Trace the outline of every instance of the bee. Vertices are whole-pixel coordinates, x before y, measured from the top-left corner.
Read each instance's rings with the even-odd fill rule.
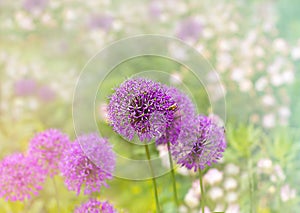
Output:
[[[178,107],[176,103],[175,103],[169,107],[168,108],[167,110],[172,110],[173,111],[177,109]]]

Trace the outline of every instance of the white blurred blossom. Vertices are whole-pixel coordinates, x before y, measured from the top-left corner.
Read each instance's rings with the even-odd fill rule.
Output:
[[[229,203],[233,203],[237,201],[238,199],[238,194],[235,192],[228,192],[226,195],[226,201]]]
[[[200,201],[199,202],[200,198],[197,194],[196,195],[193,189],[190,189],[186,195],[185,194],[184,200],[188,207],[193,208],[197,207],[199,205]]]
[[[276,125],[275,121],[276,123],[275,115],[271,113],[269,113],[263,116],[263,126],[266,128],[272,128]]]
[[[211,188],[208,192],[209,197],[213,200],[214,200],[214,201],[223,197],[224,193],[222,189],[222,188],[214,186],[214,187]]]
[[[226,212],[227,213],[240,213],[240,208],[238,204],[231,204],[227,207]]]
[[[226,190],[231,190],[236,189],[238,184],[236,179],[231,177],[227,178],[226,178],[223,185]]]
[[[286,202],[290,200],[295,198],[296,196],[296,189],[291,188],[288,184],[285,184],[285,185],[281,187],[280,196],[281,196],[281,200],[284,202]]]
[[[222,172],[215,168],[212,168],[208,170],[205,174],[203,178],[205,182],[206,182],[211,185],[214,185],[220,182],[221,180],[222,182],[223,176],[223,172]]]
[[[259,160],[257,164],[258,170],[259,172],[266,173],[270,173],[272,172],[273,164],[271,160],[267,158],[263,158]]]

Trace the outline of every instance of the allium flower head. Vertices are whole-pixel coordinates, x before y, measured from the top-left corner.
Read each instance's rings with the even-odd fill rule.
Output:
[[[37,195],[43,184],[46,177],[46,173],[37,163],[34,158],[29,157],[25,157],[22,153],[18,153],[5,157],[0,163],[0,197],[4,197],[6,200],[15,201],[23,201],[26,199],[30,199],[33,195]]]
[[[196,41],[199,37],[203,29],[203,27],[201,23],[194,17],[189,17],[189,18],[185,20],[180,23],[178,32],[177,33],[177,37],[178,37],[183,40],[187,41],[188,40]]]
[[[79,136],[66,152],[64,156],[60,166],[62,174],[65,178],[65,183],[69,190],[77,191],[77,195],[79,195],[82,187],[84,186],[84,194],[90,194],[93,192],[99,191],[102,186],[108,186],[105,181],[108,179],[112,179],[112,173],[114,169],[115,165],[115,157],[111,146],[106,139],[100,137],[95,134]]]
[[[63,154],[66,150],[70,144],[68,136],[55,129],[50,129],[43,132],[37,134],[31,141],[28,148],[28,155],[36,159],[36,160],[48,173],[52,177],[59,173],[59,164],[61,160]]]
[[[102,202],[95,199],[90,199],[90,200],[82,204],[82,205],[75,209],[74,213],[117,213],[116,209],[107,201]]]
[[[195,122],[191,124],[191,128],[186,128],[186,130],[180,134],[177,145],[172,147],[172,153],[178,164],[182,165],[189,169],[194,169],[194,171],[205,168],[205,166],[210,166],[222,157],[222,153],[225,151],[226,145],[226,141],[225,137],[224,128],[217,125],[213,119],[206,116],[201,115],[195,118]]]
[[[33,95],[35,93],[37,85],[35,80],[33,79],[21,79],[17,81],[16,81],[14,85],[14,90],[16,95],[22,96],[26,96]]]
[[[166,128],[170,127],[172,121],[173,121],[178,105],[167,92],[168,88],[161,84],[148,79],[138,78],[130,79],[122,83],[119,88],[116,89],[115,93],[111,96],[109,105],[108,106],[108,115],[112,126],[115,131],[131,141],[136,133],[141,141],[150,140],[154,138],[159,138],[165,130]]]
[[[175,144],[176,144],[178,138],[181,131],[185,129],[185,125],[189,122],[189,119],[196,116],[196,113],[195,108],[192,102],[188,96],[184,94],[176,88],[170,88],[166,91],[168,95],[173,98],[173,99],[177,105],[178,106],[174,116],[174,120],[171,123],[166,129],[163,133],[161,137],[156,140],[156,145],[165,144],[169,142],[174,145]]]

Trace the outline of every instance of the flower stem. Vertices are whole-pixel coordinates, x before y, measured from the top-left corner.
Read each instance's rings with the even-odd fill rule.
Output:
[[[255,208],[254,195],[254,190],[253,175],[252,166],[252,162],[251,158],[248,158],[248,176],[249,186],[250,206],[250,213],[253,213]]]
[[[200,202],[202,211],[202,213],[204,213],[204,208],[205,204],[204,201],[205,203],[204,190],[203,185],[202,172],[200,168],[199,170],[199,176],[200,186],[201,196],[200,200],[201,198]]]
[[[55,179],[54,178],[53,176],[52,179],[51,177],[54,186],[55,196],[57,208],[57,211],[60,212],[59,202],[58,193],[58,192]]]
[[[171,171],[171,175],[173,184],[173,192],[175,203],[178,210],[179,207],[179,203],[177,194],[176,183],[175,173],[174,170],[172,158],[170,148],[170,142],[167,143],[169,158],[170,167]]]
[[[148,161],[149,165],[152,178],[151,177],[153,184],[155,197],[156,205],[156,212],[159,213],[160,213],[160,209],[158,197],[157,187],[156,180],[155,180],[153,168],[151,162],[150,154],[148,144],[146,144],[145,147],[146,154]]]

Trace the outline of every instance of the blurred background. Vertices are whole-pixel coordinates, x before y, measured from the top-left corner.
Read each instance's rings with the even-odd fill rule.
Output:
[[[120,39],[139,34],[159,34],[179,38],[200,52],[211,64],[219,74],[226,93],[226,127],[228,147],[221,163],[205,171],[204,181],[208,197],[207,207],[210,211],[241,212],[249,212],[252,207],[255,212],[267,213],[276,212],[297,212],[300,206],[299,162],[300,158],[300,95],[300,15],[299,2],[295,0],[227,0],[161,0],[137,0],[127,1],[93,0],[84,1],[56,0],[0,0],[0,159],[13,153],[26,151],[28,143],[35,133],[50,128],[59,128],[75,139],[72,117],[72,99],[78,77],[87,61],[104,47]],[[165,59],[154,57],[143,57],[131,60],[117,67],[100,88],[103,94],[110,95],[115,87],[127,77],[116,73],[124,72],[131,75],[148,64],[155,64],[170,75],[163,82],[180,88],[183,82],[189,82],[189,89],[200,113],[210,114],[210,103],[207,95],[214,92],[216,81],[213,75],[202,76],[203,80],[209,83],[208,88],[203,88],[188,69],[181,65]],[[94,195],[102,199],[108,199],[120,210],[126,212],[154,212],[155,204],[152,195],[152,186],[150,181],[130,181],[116,178],[109,182],[110,188],[105,188]],[[57,212],[54,191],[48,183],[38,196],[27,202],[8,202],[0,197],[0,212]],[[183,169],[177,169],[176,173],[179,195],[181,202],[180,212],[199,212],[199,188],[196,175]],[[106,119],[106,109],[107,99],[99,97],[96,101],[95,112],[100,132],[114,144],[114,149],[136,159],[144,158],[141,149],[125,142],[111,130]],[[59,189],[59,198],[63,212],[72,212],[75,206],[88,198],[67,190],[61,177],[56,176]],[[175,212],[169,174],[158,178],[160,200],[164,212]],[[255,205],[251,207],[249,201],[249,184],[251,180],[256,198]],[[157,149],[153,146],[151,150],[153,156],[159,156],[166,152],[165,146]],[[182,54],[175,45],[168,50],[175,55]],[[162,161],[162,165],[167,167],[167,162]]]

